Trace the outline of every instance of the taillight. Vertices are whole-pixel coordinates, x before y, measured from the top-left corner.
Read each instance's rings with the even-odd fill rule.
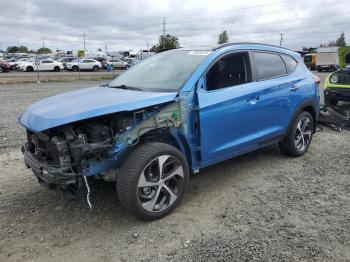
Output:
[[[316,75],[314,75],[315,81],[316,84],[319,85],[321,80],[320,81],[320,77]]]

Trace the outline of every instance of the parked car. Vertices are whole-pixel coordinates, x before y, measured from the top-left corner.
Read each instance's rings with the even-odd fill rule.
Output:
[[[108,63],[112,64],[113,68],[122,69],[128,69],[130,65],[128,65],[130,64],[122,60],[118,59],[112,59],[108,61],[110,62]]]
[[[108,63],[109,65],[109,60],[107,58],[103,57],[94,57],[93,59],[101,63],[103,69],[106,69],[107,65]]]
[[[93,177],[116,182],[117,193],[122,206],[130,213],[144,220],[158,219],[170,213],[182,199],[188,183],[190,171],[196,173],[202,168],[271,144],[278,143],[282,152],[293,157],[300,157],[308,150],[314,132],[319,111],[319,80],[305,66],[299,54],[284,48],[260,44],[237,43],[221,45],[212,49],[177,49],[163,52],[145,59],[106,85],[79,90],[51,97],[36,103],[20,116],[19,121],[27,129],[27,141],[22,148],[26,165],[31,168],[39,181],[49,187],[72,191],[84,185],[88,191],[87,200],[90,192],[89,180]]]
[[[34,61],[33,60],[33,58],[22,58],[15,60],[8,63],[11,65],[11,70],[17,70],[19,65],[23,63],[24,62]]]
[[[65,69],[67,69],[67,63],[73,62],[73,61],[77,59],[78,58],[72,57],[62,57],[58,59],[57,60],[57,61],[62,63]]]
[[[88,70],[99,71],[101,68],[102,70],[102,64],[99,62],[93,59],[81,59],[79,60],[77,59],[69,63],[67,63],[67,69],[76,72],[80,70]]]
[[[329,105],[335,106],[337,105],[339,101],[343,101],[350,102],[350,66],[347,67],[339,70],[331,74],[325,79],[324,86],[324,97],[325,103]]]
[[[22,71],[30,72],[35,71],[52,71],[59,72],[59,71],[64,69],[64,68],[63,64],[54,60],[50,59],[44,59],[40,60],[34,60],[22,62],[18,65],[18,69]]]
[[[10,70],[11,69],[11,65],[9,64],[10,63],[4,60],[0,60],[0,73],[2,73]]]

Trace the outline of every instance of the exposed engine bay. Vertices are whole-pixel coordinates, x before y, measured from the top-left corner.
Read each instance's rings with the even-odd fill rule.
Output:
[[[82,177],[88,176],[92,175],[103,180],[112,181],[116,180],[116,170],[119,164],[118,159],[120,153],[127,148],[138,143],[141,136],[151,130],[159,128],[178,127],[180,123],[179,116],[179,107],[178,103],[173,103],[161,109],[158,106],[133,112],[122,112],[86,120],[80,121],[46,130],[42,132],[33,132],[27,129],[27,141],[22,149],[27,167],[32,169],[38,180],[52,188],[56,188],[65,189],[73,187],[78,187]]]

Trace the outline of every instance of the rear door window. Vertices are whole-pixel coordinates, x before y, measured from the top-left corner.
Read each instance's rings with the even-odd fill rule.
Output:
[[[277,54],[264,52],[254,52],[255,69],[256,69],[257,80],[261,80],[266,79],[282,76],[287,74],[287,72],[285,64],[281,57]]]
[[[292,73],[296,70],[297,64],[296,60],[290,56],[288,55],[281,54],[282,57],[285,63],[288,73]]]

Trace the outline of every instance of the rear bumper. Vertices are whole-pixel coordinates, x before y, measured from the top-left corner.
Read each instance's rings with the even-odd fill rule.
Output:
[[[38,181],[46,186],[51,189],[60,188],[66,188],[78,182],[78,174],[72,171],[70,167],[54,167],[38,161],[32,154],[28,149],[27,144],[22,146],[22,150],[24,157],[25,164],[27,167],[32,169],[33,173],[38,179]]]
[[[330,89],[326,89],[324,92],[324,94],[325,98],[334,99],[340,101],[350,102],[350,88],[332,88]]]

